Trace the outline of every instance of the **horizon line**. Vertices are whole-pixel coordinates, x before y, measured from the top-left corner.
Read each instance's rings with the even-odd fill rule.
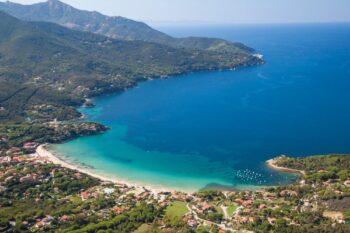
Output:
[[[144,20],[142,21],[148,24],[165,24],[169,25],[171,24],[175,25],[182,24],[189,24],[189,26],[194,25],[228,25],[226,26],[234,25],[238,25],[236,26],[243,25],[285,25],[306,24],[350,24],[350,21],[305,21],[285,22],[230,22],[210,21],[206,21],[188,20],[172,21],[164,20],[166,21],[150,20]],[[138,20],[140,19],[135,19]]]
[[[97,12],[103,15],[110,17],[121,17],[129,19],[135,21],[142,22],[147,24],[160,25],[169,25],[174,24],[172,25],[193,24],[188,26],[207,25],[233,25],[237,26],[242,25],[281,25],[304,24],[345,24],[350,23],[350,21],[335,20],[331,21],[326,20],[324,21],[301,21],[279,22],[273,22],[269,21],[263,22],[239,22],[217,21],[209,21],[192,19],[188,20],[184,19],[185,20],[166,20],[168,19],[158,20],[146,19],[134,18],[126,16],[118,15],[112,15],[96,10],[83,9],[79,7],[73,6],[72,5],[60,0],[55,0],[57,1],[70,6],[78,10],[92,12]],[[43,3],[51,1],[49,0],[39,0],[38,2],[25,4],[16,2],[16,0],[0,0],[0,2],[7,3],[11,3],[28,6]]]

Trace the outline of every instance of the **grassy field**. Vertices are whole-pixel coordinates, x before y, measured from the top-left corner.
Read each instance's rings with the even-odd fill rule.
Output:
[[[144,224],[142,225],[135,231],[132,233],[144,233],[151,232],[153,228],[153,227],[148,224]]]
[[[171,204],[171,205],[167,207],[166,212],[166,216],[173,217],[180,217],[184,216],[187,212],[189,212],[188,208],[186,207],[186,203],[184,202],[176,201]]]
[[[237,205],[233,203],[232,204],[228,206],[227,212],[229,216],[232,216],[235,211],[236,211],[237,207]]]
[[[216,211],[218,212],[216,213],[224,214],[224,213],[221,207],[219,206],[214,206]]]

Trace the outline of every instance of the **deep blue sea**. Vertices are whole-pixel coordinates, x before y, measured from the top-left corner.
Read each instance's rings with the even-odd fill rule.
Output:
[[[120,94],[95,99],[96,108],[82,110],[90,120],[101,122],[111,127],[110,131],[102,135],[81,138],[62,145],[55,145],[54,150],[72,162],[93,166],[95,172],[140,184],[157,187],[167,187],[185,190],[196,190],[206,187],[219,187],[244,189],[290,182],[297,178],[293,175],[274,172],[267,168],[264,162],[268,159],[283,154],[291,156],[301,156],[334,153],[350,153],[350,24],[299,24],[288,25],[193,26],[171,27],[159,28],[163,31],[175,36],[207,36],[242,42],[264,55],[265,65],[230,71],[202,72],[172,77],[168,79],[143,82],[137,87]]]

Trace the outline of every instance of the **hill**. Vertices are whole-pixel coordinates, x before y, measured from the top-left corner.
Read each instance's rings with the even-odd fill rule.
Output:
[[[57,105],[66,107],[82,103],[82,99],[108,92],[120,91],[132,86],[139,81],[151,78],[200,70],[223,69],[258,64],[263,62],[243,50],[238,49],[235,53],[231,52],[207,51],[195,49],[175,48],[150,42],[117,40],[88,32],[83,32],[69,29],[52,23],[38,22],[25,22],[0,11],[0,80],[1,84],[0,101],[0,120],[32,118],[37,118],[38,104],[53,104],[55,109]],[[59,107],[60,115],[65,115]]]
[[[23,5],[10,2],[0,2],[0,10],[7,12],[9,14],[26,21],[38,21],[53,22],[72,29],[83,31],[87,31],[107,36],[115,39],[128,40],[138,40],[158,43],[177,48],[192,48],[196,49],[232,52],[237,52],[238,48],[250,52],[254,50],[240,43],[234,43],[220,39],[212,38],[193,37],[185,38],[175,38],[154,29],[142,22],[135,21],[122,17],[112,17],[106,16],[97,12],[92,12],[80,10],[57,0],[49,0],[46,2],[30,5]]]

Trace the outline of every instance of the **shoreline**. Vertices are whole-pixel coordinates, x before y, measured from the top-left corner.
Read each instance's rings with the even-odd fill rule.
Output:
[[[67,162],[60,158],[56,156],[50,151],[45,148],[50,144],[46,143],[45,144],[39,145],[36,150],[36,154],[47,161],[52,163],[69,169],[78,171],[85,174],[98,179],[104,182],[111,182],[118,185],[125,185],[129,187],[142,188],[149,190],[156,193],[167,192],[179,192],[179,190],[168,187],[164,188],[163,187],[159,188],[150,187],[149,185],[138,185],[115,178],[113,178],[102,175],[97,174],[92,171]],[[215,70],[207,69],[199,70],[177,73],[169,74],[163,77],[161,76],[150,77],[135,83],[127,87],[122,90],[102,92],[95,96],[94,97],[84,98],[83,103],[79,106],[75,108],[82,115],[75,120],[87,122],[88,117],[82,113],[77,109],[82,108],[90,108],[86,106],[87,103],[91,103],[94,105],[90,107],[95,109],[96,105],[93,103],[95,98],[112,95],[118,95],[130,89],[137,87],[140,82],[144,82],[151,81],[155,79],[165,79],[177,77],[192,73],[206,72],[210,72],[229,71],[263,65],[266,63],[263,59],[255,56],[256,54],[248,53],[257,58],[261,61],[254,64],[247,63],[249,64],[242,63],[234,67],[223,69],[213,69]],[[182,190],[181,192],[188,194],[192,194],[201,190],[193,191],[186,191]],[[104,124],[101,125],[105,126]]]
[[[305,176],[305,171],[301,170],[293,169],[291,168],[281,167],[277,165],[276,164],[276,163],[279,158],[279,157],[275,158],[274,158],[266,161],[267,166],[272,169],[278,171],[290,173],[296,174],[300,175]]]
[[[50,144],[43,144],[37,147],[36,152],[37,156],[43,160],[60,166],[66,168],[79,172],[100,180],[102,182],[109,182],[119,186],[126,186],[130,188],[141,189],[147,190],[157,194],[164,192],[181,192],[190,195],[201,190],[193,191],[177,189],[169,187],[155,187],[151,185],[145,184],[146,185],[141,184],[137,184],[137,182],[132,182],[123,180],[116,177],[109,177],[108,175],[98,174],[98,172],[94,172],[92,167],[91,169],[84,167],[82,167],[77,164],[72,163],[68,162],[54,154],[55,153],[46,148]],[[267,166],[272,169],[279,171],[302,175],[302,176],[306,175],[304,171],[282,167],[277,166],[275,163],[278,158],[274,158],[266,161]],[[239,189],[231,190],[227,190],[223,187],[222,191],[239,191]],[[205,190],[205,188],[202,189]]]
[[[138,189],[143,189],[151,191],[152,193],[156,193],[156,194],[164,192],[177,192],[178,190],[173,189],[164,187],[158,188],[152,187],[145,185],[141,185],[125,181],[117,178],[113,178],[95,173],[95,172],[91,171],[87,168],[83,168],[77,165],[71,164],[56,156],[50,151],[45,148],[50,144],[43,144],[39,146],[38,146],[36,150],[36,154],[41,158],[42,158],[47,161],[60,166],[66,168],[83,173],[94,178],[98,179],[103,182],[110,182],[116,185],[125,186]],[[182,193],[191,194],[194,192],[185,191],[181,191]]]

